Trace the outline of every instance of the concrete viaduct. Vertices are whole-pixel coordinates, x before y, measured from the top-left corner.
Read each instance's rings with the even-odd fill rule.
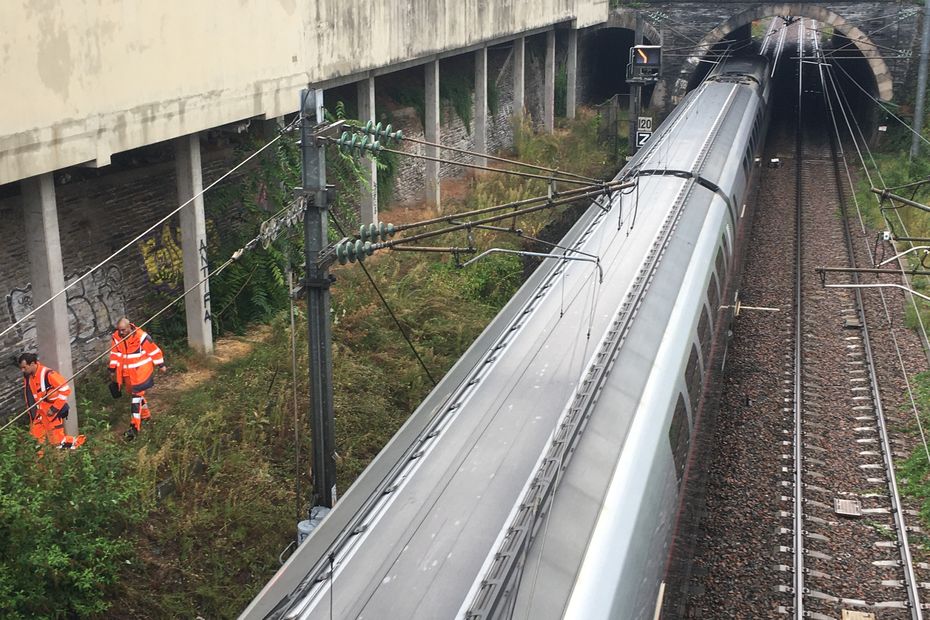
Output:
[[[653,95],[653,107],[668,110],[684,93],[696,66],[715,44],[757,19],[782,14],[818,19],[852,42],[867,60],[876,81],[870,88],[882,99],[891,100],[901,92],[911,69],[907,59],[885,60],[889,49],[914,49],[920,11],[912,5],[890,1],[782,4],[738,2],[640,2],[626,7],[611,0],[284,0],[269,2],[248,0],[220,5],[174,1],[127,4],[121,0],[103,0],[93,3],[39,3],[17,0],[0,5],[0,23],[10,25],[0,46],[0,86],[5,106],[0,121],[0,189],[16,182],[28,253],[28,270],[34,307],[64,288],[65,272],[86,271],[88,265],[63,265],[54,173],[70,167],[106,167],[113,155],[168,140],[174,142],[178,205],[197,195],[203,186],[200,133],[246,119],[276,119],[297,109],[299,89],[357,86],[359,117],[374,118],[375,77],[422,66],[425,86],[425,133],[427,140],[439,142],[439,60],[470,53],[475,59],[475,148],[486,149],[488,47],[507,45],[513,48],[514,112],[522,114],[524,103],[524,53],[527,37],[545,37],[542,126],[553,128],[556,39],[566,48],[567,116],[573,116],[581,88],[578,67],[587,38],[606,28],[633,28],[637,11],[645,18],[644,37],[668,50],[662,78]],[[189,343],[206,354],[212,351],[208,282],[197,286],[206,234],[202,199],[194,199],[181,212],[184,288],[195,287],[185,300]],[[68,312],[63,295],[35,314],[36,348],[45,362],[67,376],[72,373]],[[429,164],[423,185],[427,200],[439,201],[439,165]],[[363,197],[363,221],[377,220],[376,193]],[[16,320],[11,309],[9,317],[0,312],[0,331]],[[7,347],[16,346],[17,330],[1,339]],[[626,59],[616,58],[617,73],[622,72]]]

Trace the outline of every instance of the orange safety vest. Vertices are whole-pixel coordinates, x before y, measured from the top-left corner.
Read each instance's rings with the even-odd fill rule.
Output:
[[[64,422],[55,419],[50,411],[53,406],[59,410],[65,406],[71,393],[71,388],[61,374],[37,362],[37,368],[35,373],[29,377],[24,377],[24,396],[27,406],[32,407],[29,411],[32,434],[43,442],[46,433],[51,434],[51,443],[58,443],[63,435],[62,427]]]
[[[132,391],[144,390],[152,386],[153,380],[154,367],[164,365],[163,353],[146,332],[131,325],[132,332],[125,339],[121,338],[117,330],[112,334],[109,368],[116,372],[116,382],[121,385],[128,383]]]

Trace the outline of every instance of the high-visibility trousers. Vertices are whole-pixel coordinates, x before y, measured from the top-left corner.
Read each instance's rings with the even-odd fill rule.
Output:
[[[30,432],[40,444],[48,443],[55,446],[59,445],[65,436],[64,427],[64,421],[60,419],[48,417],[40,412],[31,419]]]
[[[137,431],[141,431],[141,421],[150,419],[151,415],[146,399],[144,398],[145,390],[131,393],[131,424]]]

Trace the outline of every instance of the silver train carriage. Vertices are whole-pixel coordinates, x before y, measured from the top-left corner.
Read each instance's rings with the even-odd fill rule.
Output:
[[[599,261],[545,261],[428,397],[317,528],[244,611],[241,618],[363,619],[528,618],[653,618],[661,595],[688,469],[695,469],[693,441],[705,378],[710,375],[714,335],[726,334],[722,296],[734,270],[734,251],[754,163],[764,134],[769,91],[766,60],[753,58],[723,62],[687,96],[619,176],[638,179],[637,188],[592,205],[561,242],[575,258],[597,256]]]

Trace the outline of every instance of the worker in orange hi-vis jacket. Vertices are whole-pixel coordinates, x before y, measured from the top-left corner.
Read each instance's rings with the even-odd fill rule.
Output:
[[[140,433],[142,420],[150,419],[151,415],[144,393],[154,385],[154,371],[157,366],[162,372],[166,371],[162,352],[147,333],[130,322],[128,318],[123,317],[117,322],[116,329],[112,337],[109,364],[111,379],[111,392],[116,399],[121,393],[123,385],[131,395],[131,426],[123,435],[128,442],[132,440]]]
[[[41,364],[35,353],[23,353],[18,358],[18,363],[24,379],[24,395],[30,420],[30,432],[36,439],[40,445],[49,444],[61,448],[75,449],[84,443],[85,435],[74,437],[66,434],[63,428],[69,413],[68,397],[71,393],[71,389],[64,377],[59,373]]]

